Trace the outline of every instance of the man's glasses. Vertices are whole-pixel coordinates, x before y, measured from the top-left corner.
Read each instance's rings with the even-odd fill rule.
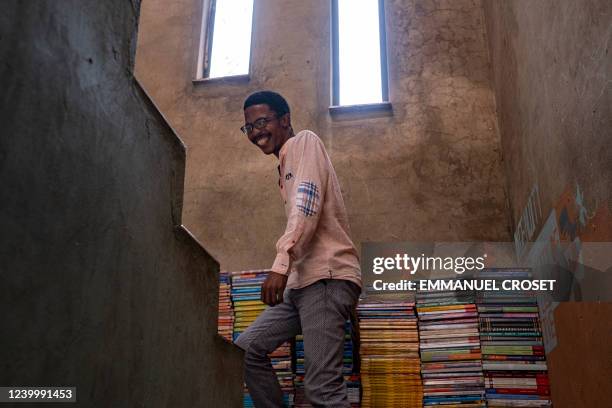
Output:
[[[262,129],[266,127],[268,123],[276,119],[277,119],[277,117],[274,117],[270,118],[259,118],[252,124],[247,123],[239,129],[244,133],[247,134],[251,133],[254,129],[258,129],[258,130]]]

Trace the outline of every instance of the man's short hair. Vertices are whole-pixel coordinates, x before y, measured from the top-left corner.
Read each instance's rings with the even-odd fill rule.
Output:
[[[280,117],[287,113],[290,113],[289,105],[285,99],[279,94],[275,92],[271,91],[260,91],[252,94],[245,100],[243,110],[245,110],[249,107],[255,105],[261,104],[265,104],[269,106],[271,110],[272,110]]]

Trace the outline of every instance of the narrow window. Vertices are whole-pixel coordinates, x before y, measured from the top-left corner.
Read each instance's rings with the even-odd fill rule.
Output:
[[[384,0],[332,0],[332,106],[381,103],[388,101]]]
[[[200,51],[198,61],[198,78],[213,78],[243,75],[248,75],[249,71],[253,9],[253,0],[204,0]]]

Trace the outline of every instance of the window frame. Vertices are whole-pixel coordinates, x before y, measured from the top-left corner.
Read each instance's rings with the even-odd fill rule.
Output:
[[[380,49],[381,81],[382,101],[364,104],[354,105],[340,105],[340,84],[339,61],[339,23],[338,0],[331,0],[331,69],[332,73],[331,82],[331,103],[330,110],[344,111],[353,106],[358,107],[360,111],[367,110],[369,106],[376,110],[390,108],[389,97],[388,70],[386,39],[386,31],[385,0],[378,0],[379,31]]]
[[[248,72],[245,74],[232,75],[210,78],[211,59],[214,31],[216,8],[217,0],[202,0],[202,12],[199,47],[198,54],[196,72],[194,82],[222,81],[236,79],[240,80],[244,79],[248,80],[252,69],[253,44],[255,23],[255,12],[256,0],[253,0],[253,8],[251,22],[251,30],[249,50]]]

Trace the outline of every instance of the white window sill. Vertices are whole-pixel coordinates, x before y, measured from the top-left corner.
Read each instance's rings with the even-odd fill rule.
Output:
[[[199,84],[214,83],[245,83],[249,82],[250,77],[247,73],[246,75],[238,75],[221,77],[207,78],[197,78],[191,81],[195,85]]]
[[[348,114],[352,115],[356,114],[365,113],[379,113],[392,114],[392,106],[390,102],[381,102],[379,103],[364,104],[350,105],[333,105],[329,107],[329,111],[332,116]]]

